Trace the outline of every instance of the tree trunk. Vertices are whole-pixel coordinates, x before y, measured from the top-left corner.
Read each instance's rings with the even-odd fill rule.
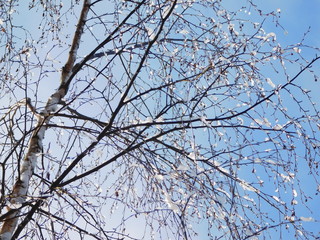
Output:
[[[58,105],[61,100],[66,94],[71,80],[70,78],[75,61],[80,42],[90,5],[90,0],[84,0],[84,2],[79,20],[67,61],[65,65],[62,69],[61,80],[60,87],[49,98],[45,107],[44,111],[39,114],[34,111],[37,116],[37,124],[31,137],[26,155],[22,161],[17,179],[12,190],[7,208],[8,212],[0,231],[0,240],[7,240],[11,239],[19,220],[19,215],[21,211],[21,207],[26,201],[28,191],[29,183],[34,172],[35,167],[37,164],[37,159],[42,150],[42,142],[44,138],[46,127],[50,120],[54,112],[58,110]]]

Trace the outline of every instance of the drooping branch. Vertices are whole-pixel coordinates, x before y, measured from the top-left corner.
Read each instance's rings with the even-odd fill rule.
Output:
[[[99,52],[92,55],[90,57],[88,60],[98,58],[105,56],[118,54],[120,52],[131,52],[135,49],[140,49],[148,46],[149,42],[140,42],[142,43],[129,44],[124,46],[120,46],[118,49],[110,50],[102,52]],[[191,42],[194,40],[190,39],[174,38],[164,38],[157,40],[158,45],[160,43],[166,42],[168,43],[185,42]]]

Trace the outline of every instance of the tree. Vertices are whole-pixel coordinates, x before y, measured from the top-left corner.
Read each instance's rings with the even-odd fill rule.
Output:
[[[320,58],[306,59],[300,50],[309,50],[316,54],[316,50],[301,43],[284,47],[277,42],[275,33],[265,31],[264,26],[272,22],[279,27],[279,11],[265,13],[252,1],[243,2],[238,10],[228,10],[223,1],[188,0],[154,1],[120,1],[90,0],[63,2],[49,1],[2,1],[1,6],[1,136],[1,239],[195,239],[205,231],[207,239],[268,239],[272,237],[294,236],[298,239],[316,238],[317,232],[304,223],[318,220],[309,204],[319,190],[319,109],[301,83],[302,75],[309,81],[314,74],[312,66]],[[26,11],[32,19],[26,23],[19,15]]]

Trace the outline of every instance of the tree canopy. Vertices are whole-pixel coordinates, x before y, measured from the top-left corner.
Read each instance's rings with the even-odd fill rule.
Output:
[[[283,238],[310,239],[319,237],[316,227],[320,219],[312,205],[320,192],[319,177],[319,108],[311,92],[304,88],[303,82],[313,82],[318,87],[317,79],[318,49],[303,43],[309,34],[301,33],[302,41],[284,46],[277,39],[278,32],[285,32],[280,20],[281,10],[266,11],[254,1],[239,1],[232,6],[225,0],[210,1],[202,0],[133,0],[13,1],[0,2],[0,110],[1,224],[0,239],[260,239]]]

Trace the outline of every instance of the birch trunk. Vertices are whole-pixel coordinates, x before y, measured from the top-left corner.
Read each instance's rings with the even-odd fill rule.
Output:
[[[37,114],[37,123],[34,131],[30,139],[26,155],[21,163],[18,176],[12,190],[7,208],[6,216],[0,230],[0,240],[11,240],[19,221],[19,216],[22,207],[26,200],[30,180],[34,172],[35,167],[37,164],[37,159],[42,150],[42,142],[45,135],[46,127],[54,113],[57,109],[57,105],[67,93],[71,78],[72,70],[75,63],[78,49],[90,6],[90,0],[84,0],[84,1],[81,13],[69,54],[68,60],[62,69],[61,80],[59,88],[49,97],[44,110],[41,114]]]

